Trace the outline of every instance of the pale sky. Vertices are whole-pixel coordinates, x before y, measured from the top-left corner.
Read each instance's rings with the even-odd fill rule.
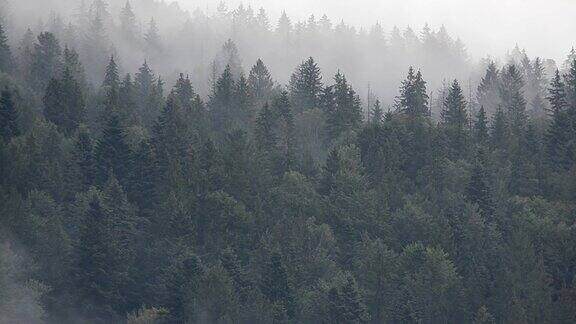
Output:
[[[539,56],[563,61],[572,46],[576,46],[576,0],[355,0],[225,0],[229,8],[235,8],[240,2],[256,8],[265,7],[275,22],[282,10],[286,10],[293,20],[303,20],[311,14],[321,17],[325,12],[334,22],[342,19],[351,24],[358,27],[370,25],[378,21],[388,30],[394,25],[403,26],[410,25],[418,31],[426,21],[435,29],[443,23],[454,37],[460,37],[467,46],[472,57],[501,56],[514,47],[516,43],[522,48],[526,48],[530,56]],[[218,0],[177,0],[186,8],[199,7],[213,11],[219,2]]]

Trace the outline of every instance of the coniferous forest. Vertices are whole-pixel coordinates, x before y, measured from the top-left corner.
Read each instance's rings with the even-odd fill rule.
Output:
[[[455,323],[576,323],[576,53],[573,49],[564,62],[532,56],[516,46],[503,59],[470,60],[462,41],[453,38],[444,27],[416,32],[409,27],[385,30],[378,24],[366,32],[325,17],[294,23],[286,13],[273,23],[264,9],[218,7],[216,14],[187,13],[176,5],[153,1],[47,1],[39,6],[51,12],[49,20],[17,19],[18,1],[0,1],[0,18],[0,324],[8,323]],[[58,12],[64,2],[74,3],[73,10]],[[150,20],[143,10],[158,15]]]

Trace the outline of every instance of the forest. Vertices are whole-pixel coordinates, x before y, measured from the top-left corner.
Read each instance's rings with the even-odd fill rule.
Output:
[[[573,48],[562,62],[531,56],[517,46],[502,58],[470,59],[462,40],[453,38],[443,26],[415,32],[409,27],[387,31],[377,24],[367,31],[332,22],[326,17],[293,23],[286,13],[273,23],[263,9],[218,7],[216,14],[184,11],[178,5],[150,0],[47,1],[40,5],[50,17],[26,17],[16,1],[0,0],[0,323],[124,323],[128,324],[213,323],[576,323],[576,52]]]

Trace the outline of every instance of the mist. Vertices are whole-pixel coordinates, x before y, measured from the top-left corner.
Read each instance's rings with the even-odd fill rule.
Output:
[[[88,324],[335,323],[576,323],[576,65],[574,1],[490,0],[283,0],[0,0],[0,323]]]
[[[517,44],[534,55],[562,61],[576,41],[574,34],[576,23],[572,16],[576,9],[576,2],[568,0],[539,1],[535,0],[472,0],[466,1],[450,0],[446,1],[432,0],[394,0],[390,1],[368,0],[349,1],[343,0],[323,0],[315,1],[297,0],[291,1],[266,0],[224,1],[231,8],[243,3],[257,9],[261,7],[265,8],[278,18],[284,9],[288,14],[302,21],[312,14],[320,17],[325,13],[335,21],[343,20],[350,24],[359,28],[367,28],[378,21],[386,30],[395,25],[400,26],[409,25],[418,30],[426,23],[435,26],[445,25],[449,30],[455,31],[455,36],[463,39],[472,57],[477,59],[489,56],[497,57],[503,55]],[[218,1],[195,0],[179,0],[183,7],[192,9],[198,7],[206,10],[215,10]]]

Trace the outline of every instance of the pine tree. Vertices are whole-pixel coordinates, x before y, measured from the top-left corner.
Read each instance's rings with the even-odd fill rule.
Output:
[[[157,202],[156,188],[157,176],[155,161],[151,145],[147,142],[143,141],[135,152],[130,177],[130,182],[127,189],[128,195],[133,203],[139,207],[141,212],[146,215],[149,215],[153,210]]]
[[[248,82],[243,73],[235,84],[233,96],[236,103],[235,106],[235,110],[232,115],[232,119],[241,125],[241,127],[246,127],[251,124],[254,119],[253,95],[251,91]]]
[[[280,161],[279,170],[277,170],[277,174],[283,174],[294,169],[296,162],[296,146],[295,131],[294,118],[290,104],[288,92],[284,91],[274,100],[273,107],[274,113],[276,116],[276,123],[277,125],[276,130],[278,141],[278,146],[280,157]]]
[[[149,23],[149,26],[144,38],[145,38],[146,53],[152,58],[156,58],[162,51],[161,39],[159,34],[159,30],[154,19],[152,18]]]
[[[90,135],[85,127],[82,127],[79,131],[75,142],[73,158],[80,171],[80,177],[79,181],[81,185],[81,191],[86,191],[94,183],[96,167],[94,157],[94,146]]]
[[[283,41],[287,41],[289,39],[292,29],[292,24],[290,20],[285,11],[283,11],[281,17],[280,17],[277,25],[276,32],[278,34],[282,37]]]
[[[136,18],[131,6],[130,1],[126,1],[125,5],[122,9],[120,15],[120,28],[122,35],[126,40],[130,41],[134,41],[137,33]]]
[[[71,136],[85,120],[86,115],[84,98],[80,86],[73,76],[70,70],[66,67],[61,79],[52,79],[48,85],[43,99],[44,105],[44,115],[46,119],[52,122],[57,126],[58,130],[67,136]]]
[[[407,77],[402,83],[399,96],[396,99],[396,107],[398,111],[406,115],[412,119],[425,118],[431,115],[428,106],[429,97],[426,92],[426,83],[422,78],[421,72],[419,70],[415,75],[414,69],[410,66]]]
[[[132,81],[132,78],[130,74],[126,74],[118,90],[119,95],[118,98],[118,111],[122,119],[127,125],[131,125],[136,123],[139,117],[137,113],[137,99],[138,93],[135,85]]]
[[[378,101],[377,99],[371,112],[371,119],[372,123],[380,125],[384,122],[384,113],[382,109],[381,104],[379,100]]]
[[[306,110],[319,107],[320,101],[320,96],[323,87],[320,69],[312,57],[301,64],[293,74],[290,81],[290,92],[294,107],[296,112],[300,112]]]
[[[21,132],[18,123],[18,111],[15,103],[12,97],[11,91],[6,87],[0,94],[0,135],[4,141],[8,142],[14,137],[19,136]]]
[[[112,308],[113,303],[119,301],[120,297],[113,282],[115,261],[113,247],[111,243],[111,238],[107,224],[108,220],[101,201],[98,197],[93,197],[90,202],[77,249],[78,256],[76,266],[75,286],[79,299],[79,309],[85,318],[95,321],[107,321],[114,320],[116,316]]]
[[[558,69],[549,88],[549,96],[546,98],[549,100],[552,110],[552,120],[548,128],[546,135],[546,151],[550,162],[557,168],[564,170],[568,169],[572,164],[573,160],[576,156],[575,144],[576,132],[574,128],[574,123],[568,111],[568,107],[566,91],[566,87],[560,76]]]
[[[327,134],[330,139],[335,139],[342,134],[348,131],[354,130],[360,127],[362,120],[360,100],[353,89],[347,82],[346,77],[338,72],[334,79],[336,83],[332,86],[328,87],[324,90],[322,106],[326,115],[326,120]]]
[[[248,81],[250,88],[252,94],[257,103],[262,103],[269,99],[272,93],[274,83],[270,74],[267,68],[264,64],[261,59],[258,59],[256,63],[252,68],[249,75]]]
[[[44,89],[50,79],[56,76],[61,69],[61,48],[58,41],[53,33],[45,32],[38,35],[38,43],[34,45],[34,50],[32,54],[32,60],[30,80],[31,84],[33,84],[35,88],[40,90]]]
[[[559,70],[556,70],[555,74],[548,89],[549,94],[546,98],[550,103],[552,111],[552,115],[562,112],[567,106],[565,85],[560,74]]]
[[[499,86],[499,72],[494,62],[490,62],[487,69],[484,77],[482,78],[477,90],[477,97],[478,103],[486,109],[488,113],[494,114],[498,108],[500,104],[500,97],[498,88]]]
[[[323,177],[320,186],[320,192],[324,194],[329,194],[332,189],[334,188],[336,181],[337,176],[341,169],[341,158],[337,149],[333,149],[329,154],[325,165],[323,169]]]
[[[131,165],[131,156],[130,149],[127,143],[125,131],[120,121],[120,117],[114,113],[108,117],[107,122],[103,130],[102,135],[95,148],[95,159],[97,167],[95,180],[97,184],[102,185],[107,180],[111,171],[115,175],[120,183],[125,186],[129,178],[129,172]]]
[[[332,319],[334,323],[364,323],[370,321],[370,316],[367,311],[366,306],[363,302],[361,296],[359,289],[357,286],[356,282],[352,276],[348,276],[343,287],[333,287],[328,294],[329,306]]]
[[[261,110],[256,120],[256,126],[255,135],[257,144],[260,150],[266,154],[268,158],[273,160],[276,156],[277,141],[275,131],[274,133],[275,123],[275,119],[270,107],[266,104]]]
[[[466,108],[467,103],[466,102],[460,86],[457,80],[454,81],[444,102],[444,108],[441,113],[442,125],[446,133],[450,148],[451,156],[456,157],[461,157],[465,156],[468,145],[468,118]]]
[[[11,72],[14,70],[14,66],[15,62],[10,48],[8,42],[4,29],[0,22],[0,71],[5,72]]]
[[[571,119],[576,122],[576,59],[575,57],[571,63],[570,62],[569,68],[567,72],[564,76],[564,81],[566,89],[566,98]]]
[[[489,132],[488,119],[483,105],[481,107],[476,116],[476,119],[474,123],[474,135],[476,143],[484,145],[488,144],[489,136]]]
[[[113,112],[119,114],[120,102],[120,83],[118,67],[113,56],[112,56],[106,68],[105,76],[102,85],[102,89],[104,97],[104,104],[105,112],[107,115]]]
[[[209,105],[211,110],[214,128],[217,130],[223,130],[230,129],[232,124],[233,108],[233,100],[234,86],[235,84],[230,67],[227,67],[224,72],[217,81],[216,86],[211,96]]]
[[[511,133],[513,140],[517,140],[522,137],[527,125],[526,101],[524,97],[524,93],[523,89],[525,84],[519,71],[516,66],[510,65],[502,71],[500,93],[502,100],[502,104],[505,109],[507,118],[509,120]]]
[[[506,148],[509,142],[509,130],[505,115],[503,110],[500,107],[496,112],[493,118],[491,135],[491,139],[492,147],[500,149]]]
[[[294,302],[292,292],[288,282],[288,275],[285,266],[283,265],[281,255],[278,253],[273,253],[264,265],[262,273],[262,279],[260,285],[260,289],[269,301],[273,303],[282,303],[285,309],[286,309],[290,318],[294,315]]]
[[[485,154],[481,149],[478,153],[467,188],[466,194],[468,201],[478,205],[481,214],[485,219],[489,221],[493,220],[495,210],[496,210],[490,185],[490,178],[487,169],[487,163]]]

